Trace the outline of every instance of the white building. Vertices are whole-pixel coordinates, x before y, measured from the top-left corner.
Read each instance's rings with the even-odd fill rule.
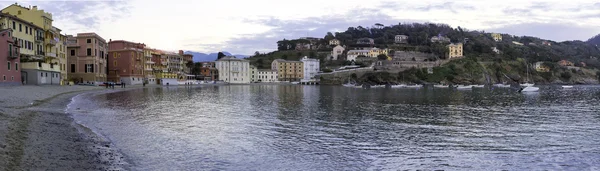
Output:
[[[250,70],[250,65],[248,60],[235,58],[236,57],[231,57],[227,56],[229,57],[224,57],[216,61],[216,67],[219,72],[219,79],[225,82],[230,83],[238,83],[236,84],[250,83],[251,79]]]
[[[340,45],[340,41],[337,39],[333,39],[329,41],[329,45]]]
[[[303,64],[304,71],[303,76],[304,76],[302,80],[300,81],[303,82],[316,81],[315,75],[316,76],[320,69],[320,61],[317,59],[311,59],[306,56],[302,58],[301,61]]]
[[[268,70],[258,70],[257,73],[257,81],[262,82],[278,82],[278,74],[277,70],[270,70],[266,69]]]
[[[347,60],[350,61],[356,61],[356,58],[359,56],[364,55],[362,56],[368,57],[369,55],[370,50],[349,50],[347,53]]]
[[[345,49],[345,48],[339,45],[337,45],[337,46],[333,48],[331,55],[331,60],[338,60],[338,59],[343,53]]]
[[[407,43],[408,37],[409,36],[403,35],[396,35],[395,38],[395,43]]]
[[[250,66],[250,71],[249,78],[251,82],[256,82],[258,81],[257,76],[258,76],[257,69],[255,66],[251,65]]]

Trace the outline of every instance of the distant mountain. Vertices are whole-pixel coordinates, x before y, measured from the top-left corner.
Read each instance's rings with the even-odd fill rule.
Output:
[[[185,51],[185,53],[192,54],[193,56],[193,61],[195,62],[210,61],[214,61],[216,60],[218,56],[218,52],[214,53],[207,54],[205,53],[190,51]],[[223,52],[225,55],[230,56],[235,56],[238,58],[246,58],[250,56],[246,55],[232,55],[231,53],[227,52]]]
[[[593,45],[600,45],[600,34],[597,35],[587,40],[587,43]]]

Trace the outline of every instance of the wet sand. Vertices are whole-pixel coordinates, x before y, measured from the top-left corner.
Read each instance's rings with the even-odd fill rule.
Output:
[[[123,156],[119,154],[117,150],[112,148],[110,142],[95,134],[87,128],[75,123],[70,115],[65,112],[66,107],[74,96],[87,92],[113,92],[138,88],[142,86],[133,86],[125,89],[119,88],[106,90],[102,87],[78,86],[20,86],[16,87],[0,87],[0,160],[0,170],[128,170],[128,165]]]

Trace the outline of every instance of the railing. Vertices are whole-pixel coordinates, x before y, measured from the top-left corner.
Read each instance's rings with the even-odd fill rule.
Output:
[[[57,44],[57,41],[53,39],[50,39],[48,43],[49,45],[53,45],[53,46]]]
[[[45,52],[41,51],[37,51],[36,54],[37,55],[45,55]]]
[[[151,61],[146,61],[146,64],[155,64],[155,62]]]
[[[35,39],[36,42],[40,42],[45,40],[43,36],[36,36]]]

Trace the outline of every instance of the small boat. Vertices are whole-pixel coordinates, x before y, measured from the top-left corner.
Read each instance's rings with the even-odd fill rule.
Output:
[[[362,86],[348,83],[342,85],[345,87],[354,88],[362,88]]]
[[[492,86],[500,88],[510,88],[511,86],[512,85],[504,84],[495,84]]]
[[[532,83],[522,83],[524,84],[520,84],[520,86],[525,87],[529,87],[535,85]]]
[[[447,85],[434,85],[434,88],[448,88],[451,86]]]
[[[535,92],[539,91],[539,88],[537,87],[530,86],[523,88],[519,91],[522,92]]]
[[[371,88],[385,88],[385,85],[372,85]]]
[[[408,85],[404,87],[408,88],[420,88],[424,86],[422,85]]]
[[[400,84],[398,85],[391,85],[391,88],[403,88],[407,86],[404,84]]]
[[[573,86],[563,85],[562,88],[567,89],[573,88]]]
[[[301,82],[291,82],[291,84],[299,84]]]
[[[486,86],[484,85],[472,85],[473,88],[483,88]]]
[[[473,85],[460,85],[455,88],[459,89],[472,89]]]

